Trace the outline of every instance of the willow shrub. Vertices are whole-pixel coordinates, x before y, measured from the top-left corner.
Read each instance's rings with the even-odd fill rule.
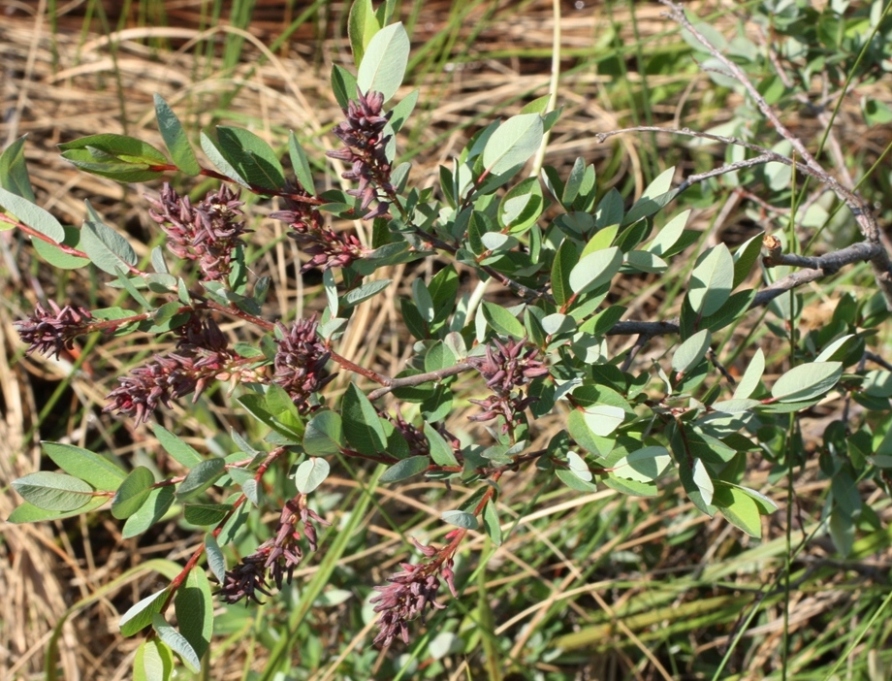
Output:
[[[109,287],[126,293],[128,305],[96,309],[47,303],[17,326],[30,351],[60,355],[88,334],[158,338],[174,348],[131,369],[108,396],[104,411],[147,424],[172,460],[174,474],[160,480],[148,467],[68,444],[45,442],[42,449],[60,470],[34,472],[12,483],[23,499],[8,521],[37,522],[102,511],[123,522],[123,537],[137,537],[174,513],[205,531],[189,562],[166,575],[167,586],[134,605],[120,620],[125,636],[152,629],[136,654],[137,676],[171,673],[173,653],[196,671],[213,635],[213,601],[255,600],[288,582],[307,551],[326,551],[318,530],[327,525],[313,500],[332,469],[351,459],[369,462],[380,485],[420,478],[477,489],[462,505],[441,514],[451,528],[440,545],[415,543],[420,558],[405,562],[372,599],[379,614],[376,645],[408,640],[445,585],[455,598],[464,587],[453,572],[453,559],[470,533],[484,532],[498,545],[508,527],[499,514],[500,481],[533,468],[537,477],[585,494],[606,487],[647,498],[680,479],[680,490],[705,516],[720,514],[741,531],[759,538],[764,516],[776,510],[774,502],[747,482],[753,458],[767,459],[781,472],[802,462],[790,418],[840,394],[880,413],[889,412],[890,372],[865,369],[865,341],[889,315],[882,295],[844,296],[823,328],[804,333],[787,323],[803,303],[794,288],[858,260],[878,261],[877,245],[868,238],[852,246],[863,251],[795,260],[788,240],[756,235],[733,251],[723,243],[704,249],[698,232],[686,228],[691,210],[676,209],[675,169],[663,171],[631,205],[616,189],[604,191],[593,166],[578,158],[566,176],[547,166],[532,178],[520,175],[560,116],[543,98],[477,132],[431,187],[415,186],[410,163],[397,164],[397,143],[418,99],[417,90],[396,100],[411,46],[404,27],[361,2],[351,16],[350,30],[358,71],[335,67],[331,83],[345,118],[332,132],[342,146],[328,155],[342,163],[352,189],[320,191],[307,157],[293,132],[287,141],[290,172],[270,145],[244,128],[220,127],[200,134],[201,161],[173,110],[158,96],[154,108],[168,153],[132,137],[103,133],[61,144],[64,157],[83,171],[131,184],[172,176],[219,179],[219,186],[194,203],[167,185],[149,203],[148,214],[166,238],[142,264],[130,242],[90,207],[81,227],[63,225],[35,203],[19,139],[0,156],[2,222],[54,269],[93,268]],[[246,258],[245,193],[285,203],[272,217],[283,222],[305,256],[302,270],[321,269],[326,302],[319,316],[280,322],[270,311],[269,278],[254,278]],[[828,427],[820,464],[833,481],[825,512],[831,533],[842,553],[850,550],[862,508],[855,481],[882,475],[892,462],[886,415],[874,423],[842,416]],[[359,304],[389,289],[388,268],[433,258],[435,275],[413,279],[410,295],[399,297],[400,339],[412,337],[412,359],[398,376],[387,376],[339,355],[335,348]],[[153,418],[174,402],[200,402],[218,381],[235,391],[236,408],[268,434],[258,441],[233,428],[226,456],[199,452]],[[628,320],[625,306],[611,303],[613,287],[643,275],[657,275],[684,292],[677,319]],[[762,331],[785,340],[787,371],[764,381],[766,359],[756,334],[731,339],[735,329],[767,311]],[[272,509],[279,513],[268,539],[235,562],[229,550],[248,520]],[[446,424],[455,404],[482,389],[485,393],[467,431],[450,432]],[[721,172],[751,172],[758,148],[729,137],[735,155]],[[532,449],[537,419],[558,413],[565,426],[544,448]],[[638,351],[659,336],[668,349],[659,361],[636,361]],[[734,382],[719,355],[746,357],[746,371]],[[333,397],[328,387],[337,370],[351,375],[347,388]],[[220,331],[220,320],[240,320],[241,341]],[[370,243],[364,243],[349,225],[357,219],[369,224]],[[618,353],[609,336],[637,336],[637,342]],[[770,157],[772,175],[799,162]],[[500,289],[499,303],[487,301],[488,286]],[[329,542],[350,528],[326,529]],[[672,267],[673,260],[694,258],[689,267]]]

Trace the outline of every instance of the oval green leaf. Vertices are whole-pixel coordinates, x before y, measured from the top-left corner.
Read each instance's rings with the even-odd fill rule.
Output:
[[[543,138],[544,130],[541,116],[535,113],[513,116],[500,125],[490,137],[486,143],[483,153],[483,165],[490,175],[498,176],[511,170],[517,169],[528,161],[538,149]]]
[[[333,411],[325,410],[316,413],[307,424],[303,440],[303,447],[307,454],[315,456],[338,453],[345,445],[341,415]]]
[[[39,508],[49,511],[61,511],[65,512],[77,510],[84,506],[93,499],[94,489],[89,484],[78,478],[66,474],[44,471],[40,471],[25,476],[12,482],[13,488],[28,502]]]
[[[368,43],[363,57],[358,69],[356,81],[359,89],[364,93],[375,91],[383,93],[385,103],[396,93],[403,80],[408,62],[410,47],[409,37],[402,23],[396,23],[377,31]]]
[[[451,510],[442,512],[441,519],[451,525],[468,530],[477,530],[479,526],[477,519],[473,514],[458,510]]]
[[[193,497],[210,487],[224,473],[226,463],[223,459],[215,458],[213,459],[205,460],[196,465],[187,475],[179,487],[176,494],[178,499],[183,500]]]
[[[776,382],[772,390],[772,397],[782,402],[802,402],[812,400],[820,397],[835,386],[842,374],[843,367],[841,362],[814,362],[800,365],[795,367],[781,376]]]
[[[324,458],[310,457],[299,465],[295,474],[295,481],[298,492],[302,494],[310,494],[327,478],[330,472],[330,466]]]
[[[380,481],[386,483],[391,483],[403,480],[425,472],[429,468],[430,460],[427,456],[420,455],[407,458],[398,462],[386,470],[380,477]]]
[[[42,442],[43,450],[63,471],[88,483],[97,489],[108,491],[116,491],[127,476],[124,470],[106,458],[82,448],[68,444],[53,442]]]
[[[47,237],[56,243],[62,243],[65,238],[65,230],[55,217],[47,211],[26,199],[0,187],[0,207],[15,217],[22,223],[39,233]]]
[[[137,512],[150,495],[154,481],[154,476],[148,468],[138,465],[127,477],[118,489],[112,501],[112,515],[119,519],[125,519]]]
[[[691,275],[688,299],[694,311],[705,317],[714,314],[722,307],[731,295],[734,279],[734,267],[733,258],[724,243],[710,249],[698,262]]]
[[[342,405],[343,433],[348,445],[362,454],[370,455],[378,453],[384,450],[387,439],[375,408],[368,399],[354,384],[350,384],[347,389],[343,398]]]
[[[156,117],[161,134],[174,162],[180,171],[194,177],[200,173],[201,168],[186,134],[178,118],[163,98],[156,93],[154,99]]]
[[[574,293],[580,295],[608,283],[619,270],[623,261],[623,255],[619,248],[615,246],[585,255],[572,269],[569,276],[569,284]]]
[[[672,369],[678,374],[683,374],[698,364],[706,354],[709,348],[711,340],[711,335],[708,330],[703,329],[684,341],[675,352],[672,359]]]

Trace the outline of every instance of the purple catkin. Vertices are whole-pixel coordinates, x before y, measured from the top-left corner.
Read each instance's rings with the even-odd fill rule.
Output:
[[[334,128],[333,133],[346,145],[342,149],[327,152],[329,156],[350,163],[352,168],[342,173],[342,178],[357,182],[357,187],[347,191],[349,195],[361,198],[361,209],[364,213],[362,219],[372,219],[386,214],[389,204],[379,199],[378,190],[382,190],[385,195],[393,194],[394,190],[390,180],[394,168],[386,156],[386,148],[391,136],[383,133],[389,119],[383,113],[383,96],[379,91],[360,94],[356,100],[351,100],[344,112],[346,119]]]
[[[446,607],[436,601],[440,586],[440,576],[446,581],[453,595],[456,595],[452,570],[452,558],[440,554],[447,549],[438,549],[432,546],[426,546],[414,541],[415,544],[430,561],[418,564],[401,563],[401,572],[387,578],[388,584],[373,588],[380,593],[369,601],[375,604],[374,611],[381,614],[377,624],[379,632],[374,641],[375,645],[386,648],[398,637],[408,645],[409,639],[408,622],[421,618],[423,622],[427,609],[439,610]]]
[[[261,544],[254,553],[246,557],[237,565],[226,573],[221,591],[224,602],[233,603],[249,598],[259,602],[255,590],[269,596],[267,587],[270,576],[280,591],[283,584],[292,582],[294,570],[303,558],[303,552],[300,544],[301,532],[298,528],[298,522],[302,525],[304,535],[311,550],[316,550],[316,530],[313,523],[324,525],[330,524],[316,513],[304,506],[304,495],[299,494],[284,504],[273,537]]]
[[[172,401],[194,393],[193,403],[218,374],[225,373],[235,356],[227,349],[228,341],[214,321],[193,316],[185,325],[174,330],[181,336],[175,351],[166,355],[157,355],[119,379],[119,386],[107,395],[108,404],[103,411],[114,411],[134,418],[138,422],[147,422],[151,414],[159,404],[169,407]]]
[[[207,280],[225,281],[231,269],[235,248],[239,245],[241,236],[251,231],[246,228],[237,192],[225,185],[210,193],[201,201],[193,206],[188,196],[181,196],[166,183],[157,198],[150,200],[152,207],[149,212],[150,217],[161,225],[168,237],[167,248],[179,258],[197,261]]]
[[[86,332],[93,318],[89,310],[78,306],[66,305],[60,309],[53,301],[49,301],[49,311],[37,303],[33,314],[26,319],[13,322],[22,340],[29,344],[28,353],[37,352],[58,357],[63,351],[72,349],[74,338]]]
[[[274,360],[275,373],[273,381],[286,391],[301,413],[306,413],[311,410],[309,399],[312,394],[317,392],[334,378],[325,367],[331,354],[316,334],[317,324],[316,319],[303,319],[296,321],[289,329],[280,323],[279,328],[283,337],[277,341],[278,348]]]

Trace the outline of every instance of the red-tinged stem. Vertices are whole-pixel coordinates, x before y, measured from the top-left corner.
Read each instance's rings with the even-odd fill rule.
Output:
[[[69,255],[90,260],[89,256],[84,252],[70,246],[55,241],[51,238],[16,220],[15,220],[4,214],[0,214],[0,221],[5,222],[14,226],[30,236],[45,242],[59,249],[63,252]],[[135,266],[127,264],[127,267],[132,274],[140,275],[145,274]]]
[[[230,316],[235,316],[259,327],[266,331],[270,331],[274,329],[275,325],[274,323],[262,318],[251,314],[234,306],[226,306],[211,300],[207,300],[205,304],[208,308]],[[202,298],[204,296],[195,296]]]
[[[164,612],[169,605],[177,589],[181,587],[190,572],[198,563],[205,550],[205,545],[201,544],[195,550],[180,573],[171,581],[161,612]],[[254,477],[255,481],[259,482],[272,463],[286,452],[286,448],[279,447],[270,451],[265,460],[259,465]],[[215,539],[219,536],[224,526],[240,506],[245,503],[247,497],[242,493],[235,501],[225,516],[219,522],[211,534]]]
[[[84,328],[84,333],[105,332],[103,331],[115,330],[119,327],[128,324],[144,321],[152,317],[152,313],[148,312],[121,318],[92,322]],[[191,310],[192,306],[184,306],[177,311],[178,314]]]
[[[431,381],[439,381],[445,378],[470,370],[474,368],[470,363],[464,362],[446,368],[399,378],[388,379],[382,388],[377,389],[368,394],[368,398],[373,401],[387,394],[396,388],[414,386],[422,384]]]
[[[383,386],[389,386],[393,379],[382,375],[372,370],[360,366],[328,348],[332,360],[345,369],[363,376]]]

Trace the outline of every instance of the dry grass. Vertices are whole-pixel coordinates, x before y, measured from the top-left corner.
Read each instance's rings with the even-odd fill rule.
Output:
[[[83,198],[89,198],[110,223],[140,238],[150,234],[140,187],[123,192],[118,184],[77,172],[59,158],[55,144],[100,131],[125,132],[161,146],[152,113],[152,94],[161,93],[193,130],[217,122],[241,124],[276,145],[290,127],[319,158],[329,142],[318,135],[341,117],[327,82],[332,63],[349,63],[340,5],[335,2],[316,24],[306,24],[275,54],[266,47],[289,21],[288,3],[260,0],[239,64],[228,72],[219,57],[202,57],[206,45],[217,45],[228,29],[199,30],[199,0],[167,0],[168,29],[129,23],[110,39],[95,32],[81,34],[83,3],[67,3],[54,34],[43,2],[0,1],[0,44],[3,109],[0,140],[4,145],[28,133],[27,157],[39,203],[74,225],[84,217]],[[75,372],[69,362],[21,357],[23,349],[10,323],[43,296],[53,297],[60,286],[71,296],[94,291],[84,272],[59,282],[28,257],[10,232],[1,232],[3,304],[0,308],[0,386],[3,400],[0,427],[0,479],[4,483],[40,468],[38,441],[42,436],[81,444],[97,430],[118,453],[139,455],[156,447],[147,431],[97,417],[104,395],[113,384],[114,371],[132,364],[136,348],[114,340],[105,343]],[[609,552],[664,550],[663,569],[682,573],[715,564],[736,570],[748,559],[728,554],[749,548],[724,521],[693,514],[689,505],[680,505],[667,515],[636,523],[631,537],[619,532],[583,562],[561,551],[566,518],[597,501],[602,517],[622,513],[627,500],[608,491],[589,497],[553,496],[535,512],[519,517],[529,479],[521,475],[505,489],[504,518],[520,517],[515,533],[493,556],[494,565],[514,564],[507,577],[486,587],[511,590],[538,581],[548,595],[502,623],[500,632],[522,623],[530,625],[511,650],[516,660],[550,606],[564,604],[587,620],[583,606],[612,615],[647,590],[647,573],[607,604],[599,594],[612,586],[594,579],[585,567]],[[152,557],[179,558],[191,541],[173,525],[161,528],[149,546],[121,539],[117,524],[102,516],[34,526],[2,524],[0,547],[0,676],[31,679],[40,673],[49,635],[66,610]],[[506,115],[547,90],[553,19],[549,2],[532,2],[519,11],[482,3],[455,34],[454,60],[447,55],[415,83],[432,107],[416,113],[415,177],[434,179],[437,165],[461,149],[466,136],[498,108]],[[547,162],[564,166],[580,155],[642,191],[647,172],[640,139],[624,136],[617,147],[597,144],[593,133],[629,124],[629,102],[617,105],[604,91],[618,86],[589,68],[571,71],[595,50],[608,22],[600,5],[577,10],[565,2],[562,35],[568,57],[560,95],[565,111],[553,135]],[[65,679],[126,679],[135,641],[121,639],[116,630],[117,614],[147,592],[146,576],[137,574],[67,619],[58,648]],[[412,347],[398,331],[397,297],[420,271],[399,266],[379,275],[394,279],[394,286],[358,309],[338,351],[358,363],[393,375],[403,366]],[[256,245],[274,244],[255,265],[257,273],[273,276],[277,308],[284,317],[306,314],[317,306],[318,286],[295,275],[296,249],[258,207]],[[703,127],[719,122],[700,99],[708,84],[701,78],[681,95],[658,105],[659,119]],[[637,10],[637,39],[625,9],[613,9],[623,42],[642,40],[653,50],[670,43],[659,7],[643,4]],[[373,518],[367,532],[381,539],[343,562],[375,561],[377,582],[402,555],[404,538]],[[435,532],[438,510],[417,485],[380,492],[382,507],[400,514],[421,513],[417,527]],[[802,596],[790,625],[794,631],[856,597],[844,583],[837,591],[828,577],[826,591]],[[452,2],[432,2],[420,12],[414,35],[417,50],[445,31]],[[754,586],[770,579],[783,555],[777,551],[750,557],[736,577]],[[783,618],[777,617],[746,635],[763,639],[752,653],[752,664],[776,654]],[[197,444],[216,435],[209,423],[181,407],[168,416]],[[244,651],[234,643],[216,667],[220,678],[241,678]],[[674,550],[669,539],[704,524],[697,545],[708,549],[700,556]],[[649,623],[620,627],[641,658],[648,656]],[[549,554],[539,566],[525,563],[516,548],[539,542]],[[690,82],[689,74],[650,80],[650,88]],[[8,489],[0,498],[0,517],[7,517],[17,501]],[[39,428],[40,413],[55,390],[60,399]],[[783,510],[768,529],[769,538],[782,537]],[[545,441],[561,423],[539,422],[539,437]],[[218,403],[216,423],[230,422],[225,400]],[[349,479],[331,479],[332,490],[356,485]],[[707,225],[720,208],[699,214],[700,224]],[[658,154],[671,150],[671,140],[660,137]],[[603,674],[615,668],[616,660],[605,654]],[[701,652],[728,641],[711,638]],[[463,423],[465,409],[458,408],[452,420]],[[627,77],[633,87],[640,77],[633,68]],[[888,566],[888,548],[875,559]],[[688,598],[682,592],[672,604],[679,606]],[[815,465],[802,478],[814,479]]]

